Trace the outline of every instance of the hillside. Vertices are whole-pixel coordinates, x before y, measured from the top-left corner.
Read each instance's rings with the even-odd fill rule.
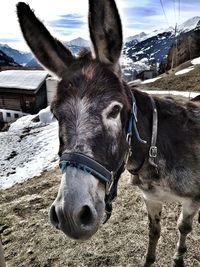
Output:
[[[166,69],[168,70],[172,68],[174,68],[187,61],[200,56],[200,29],[196,29],[196,30],[182,34],[178,40],[171,47],[168,54],[167,63]]]
[[[141,33],[142,38],[138,38],[138,36],[132,36],[132,40],[128,38],[130,41],[125,43],[123,50],[123,57],[128,59],[132,60],[132,63],[127,64],[124,68],[125,75],[127,80],[130,81],[130,77],[135,77],[134,71],[139,73],[145,69],[147,70],[151,67],[155,67],[156,65],[161,63],[165,66],[168,65],[167,69],[170,69],[173,61],[173,66],[177,66],[182,63],[190,59],[200,56],[199,41],[199,37],[200,17],[195,17],[186,21],[182,24],[178,26],[176,34],[172,27],[165,29],[158,29],[148,34]],[[178,45],[178,53],[175,54],[175,50]],[[176,44],[173,46],[174,42]]]
[[[33,56],[32,53],[23,52],[12,48],[9,46],[5,44],[0,44],[0,50],[2,51],[8,56],[14,59],[15,62],[21,65],[25,65],[28,61],[30,61]]]
[[[144,89],[154,89],[167,90],[188,91],[200,92],[200,58],[198,58],[191,61],[188,61],[182,64],[173,70],[159,76],[155,79],[149,80],[147,80],[141,84],[139,86]]]
[[[2,51],[0,49],[0,67],[7,66],[8,66],[16,67],[21,66],[13,60],[14,59],[8,56]]]

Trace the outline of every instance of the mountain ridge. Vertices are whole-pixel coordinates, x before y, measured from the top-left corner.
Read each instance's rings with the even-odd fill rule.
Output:
[[[21,65],[25,65],[28,61],[30,61],[33,56],[32,53],[28,52],[26,52],[20,51],[11,47],[6,44],[0,44],[0,50],[2,51],[8,56],[14,59],[15,62]]]

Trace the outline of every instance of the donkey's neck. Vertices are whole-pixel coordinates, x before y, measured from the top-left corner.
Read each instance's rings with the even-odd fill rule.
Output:
[[[154,97],[155,102],[158,114],[158,135],[157,139],[158,155],[158,162],[164,160],[166,166],[169,171],[176,168],[184,167],[182,163],[189,166],[191,161],[195,161],[194,157],[197,156],[197,151],[190,148],[197,146],[198,144],[199,137],[197,133],[199,133],[199,126],[197,115],[197,109],[193,103],[189,102],[178,102],[172,99],[169,99]],[[136,168],[143,162],[149,158],[149,149],[151,142],[153,109],[149,95],[137,90],[133,90],[136,100],[138,111],[138,122],[137,124],[141,137],[147,141],[147,145],[139,143],[133,138],[132,144],[133,152],[133,156],[132,160],[133,164]]]
[[[127,165],[127,169],[133,173],[137,173],[141,168],[148,157],[149,153],[149,148],[151,144],[152,128],[152,120],[153,108],[151,102],[151,100],[148,94],[142,92],[135,89],[132,91],[134,95],[136,101],[137,109],[137,129],[141,138],[147,142],[146,144],[141,143],[138,139],[136,135],[134,128],[133,130],[131,144],[131,148],[132,152]],[[129,98],[130,100],[130,104],[132,101],[131,96]]]

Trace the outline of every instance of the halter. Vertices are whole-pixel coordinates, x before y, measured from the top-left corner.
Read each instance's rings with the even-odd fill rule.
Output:
[[[81,153],[74,152],[72,153],[63,153],[60,158],[59,166],[63,174],[67,167],[73,167],[90,174],[97,178],[101,183],[105,184],[106,191],[106,195],[105,199],[106,207],[105,206],[106,217],[104,223],[110,218],[112,211],[112,203],[117,195],[117,187],[119,178],[124,168],[125,163],[127,162],[132,153],[131,143],[133,134],[135,135],[137,141],[143,144],[147,144],[147,141],[143,140],[140,136],[137,126],[137,109],[136,100],[133,93],[130,91],[132,103],[132,107],[128,124],[128,128],[126,136],[126,140],[128,144],[128,149],[123,156],[120,161],[117,168],[111,171],[106,168],[101,164],[90,157]],[[155,160],[156,160],[157,154],[156,139],[157,141],[157,111],[155,103],[152,97],[150,97],[153,109],[153,119],[152,136],[151,145],[149,151],[149,163],[155,167],[157,167]]]

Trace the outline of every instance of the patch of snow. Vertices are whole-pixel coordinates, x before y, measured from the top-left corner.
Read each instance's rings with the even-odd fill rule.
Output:
[[[12,124],[8,132],[4,132],[0,133],[0,151],[2,151],[0,155],[1,168],[0,177],[0,189],[5,189],[10,187],[17,183],[23,182],[35,176],[39,176],[44,170],[48,170],[54,168],[58,163],[58,158],[57,154],[59,145],[58,134],[58,124],[56,120],[50,123],[37,122],[33,122],[32,119],[37,116],[33,115],[29,115],[21,118]],[[45,111],[42,117],[49,118],[51,115],[44,115]]]
[[[122,55],[120,58],[120,65],[127,66],[128,66],[133,63],[132,59],[126,56],[127,55]]]
[[[185,69],[179,71],[174,74],[176,75],[181,75],[189,72],[195,69],[194,68],[192,65],[191,67],[189,67]]]
[[[200,57],[194,59],[190,62],[194,65],[200,64]]]
[[[55,120],[54,116],[50,110],[50,106],[48,106],[48,107],[44,109],[39,112],[39,118],[40,122],[46,123],[50,123],[54,121]]]
[[[137,53],[138,55],[143,54],[144,54],[144,51],[142,50]]]
[[[186,21],[182,24],[178,26],[178,32],[187,32],[192,30],[196,28],[198,24],[199,20],[200,22],[200,17],[196,16],[197,17],[194,17]]]
[[[149,94],[152,94],[156,95],[156,94],[160,95],[164,94],[165,95],[173,95],[186,97],[191,98],[193,98],[199,95],[200,93],[198,92],[193,92],[183,91],[179,91],[163,90],[143,90],[141,91],[145,92]]]
[[[146,84],[155,82],[155,81],[160,79],[163,77],[155,77],[157,78],[148,79],[140,83],[142,84]]]

